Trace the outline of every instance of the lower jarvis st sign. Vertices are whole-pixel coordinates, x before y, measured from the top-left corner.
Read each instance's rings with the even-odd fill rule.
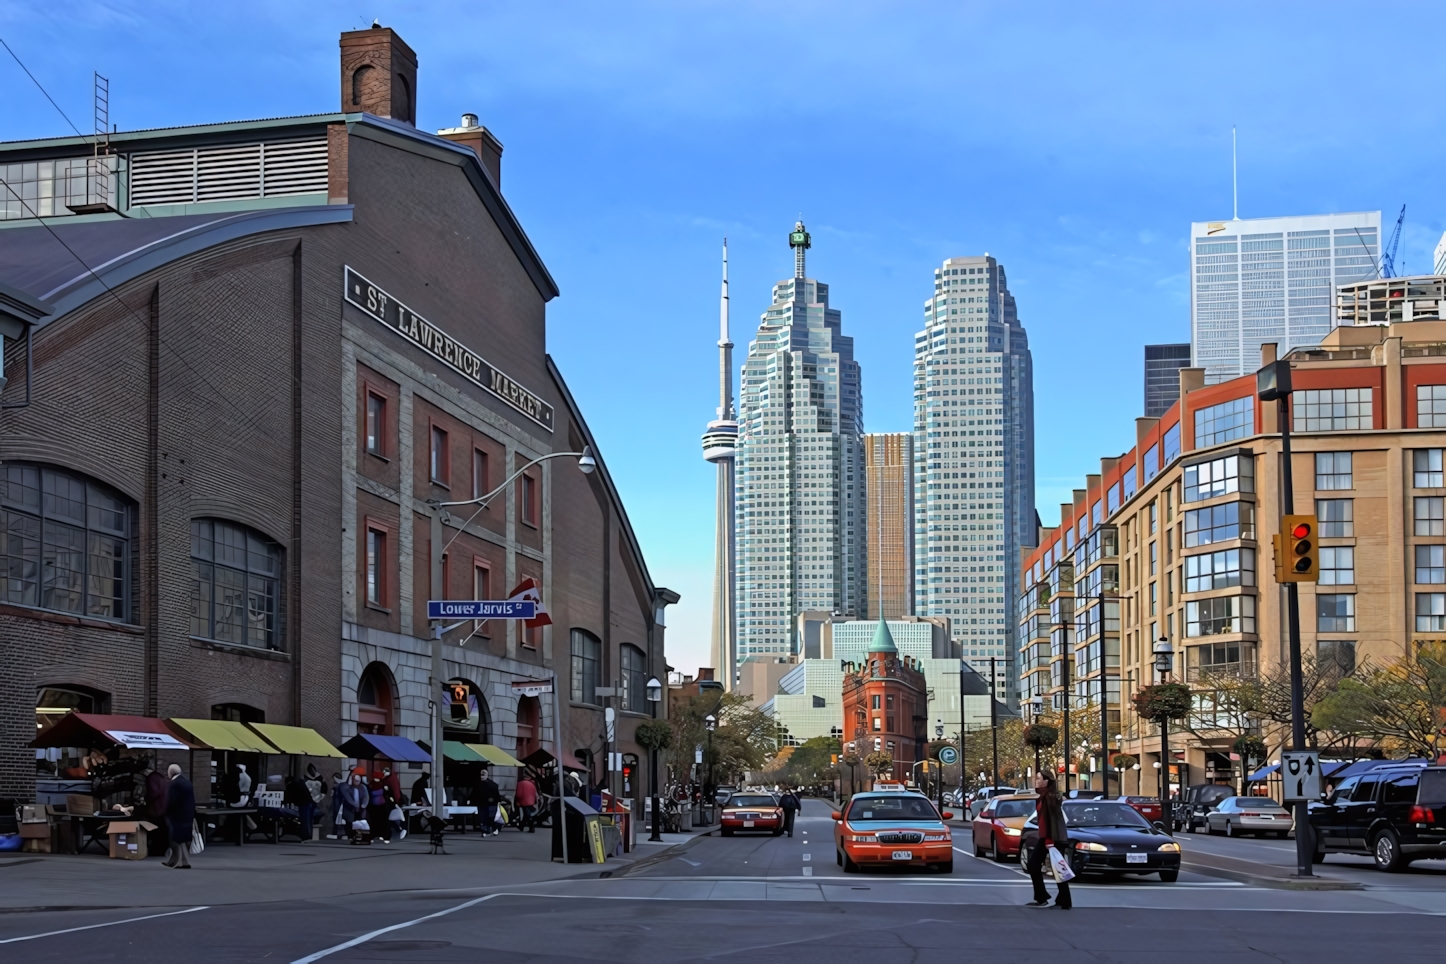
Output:
[[[349,267],[344,268],[344,295],[347,301],[427,352],[549,431],[554,427],[553,407],[515,382],[478,355]]]
[[[530,600],[428,600],[428,620],[457,619],[519,619],[530,620],[536,618],[536,604]]]

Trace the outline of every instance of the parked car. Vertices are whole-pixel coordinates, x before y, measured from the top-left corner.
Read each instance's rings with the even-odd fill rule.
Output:
[[[1173,882],[1178,879],[1181,857],[1181,846],[1161,829],[1144,818],[1135,808],[1116,800],[1064,800],[1061,806],[1070,837],[1069,858],[1075,873],[1134,874],[1158,873],[1163,882]],[[1032,815],[1024,824],[1022,842],[1028,848],[1038,839],[1037,815]]]
[[[1228,796],[1206,815],[1208,833],[1230,836],[1257,835],[1272,835],[1283,839],[1288,836],[1293,826],[1293,816],[1281,804],[1268,797],[1243,796]]]
[[[1153,823],[1162,819],[1163,815],[1163,809],[1157,797],[1135,796],[1120,796],[1116,800],[1134,809],[1149,822]]]
[[[983,857],[987,852],[995,862],[1002,862],[1011,857],[1019,857],[1023,827],[1028,818],[1035,813],[1037,796],[1032,794],[1018,794],[995,797],[971,823],[973,849],[975,857]]]
[[[768,793],[741,791],[732,794],[722,810],[720,821],[721,836],[728,837],[740,831],[768,831],[777,836],[783,833],[783,812],[776,798]]]
[[[1315,863],[1321,863],[1328,852],[1371,855],[1378,869],[1390,872],[1401,871],[1414,860],[1446,857],[1446,767],[1426,765],[1425,761],[1388,763],[1342,780],[1323,803],[1310,805],[1310,821],[1315,837]]]
[[[999,796],[1016,794],[1020,792],[1017,788],[1001,786],[994,786],[990,787],[982,787],[972,792],[968,798],[969,804],[968,809],[969,819],[977,817],[989,800]]]
[[[1071,789],[1065,795],[1065,799],[1103,799],[1107,796],[1103,790],[1076,789]]]
[[[1234,794],[1233,788],[1227,785],[1211,784],[1201,784],[1187,787],[1180,801],[1172,810],[1174,829],[1192,832],[1206,826],[1206,815],[1222,801]]]
[[[952,833],[945,821],[953,816],[948,810],[941,814],[923,794],[903,791],[855,793],[844,812],[833,812],[837,864],[847,873],[854,873],[865,867],[886,865],[935,870],[947,874],[953,870]]]

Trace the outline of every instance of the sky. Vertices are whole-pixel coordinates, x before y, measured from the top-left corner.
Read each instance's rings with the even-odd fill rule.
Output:
[[[712,2],[399,3],[253,2],[244,5],[0,0],[0,35],[81,129],[90,129],[92,70],[111,79],[111,118],[122,130],[338,110],[338,33],[381,20],[419,54],[418,126],[436,131],[472,111],[504,144],[502,190],[563,292],[548,308],[548,343],[592,427],[622,494],[655,581],[683,595],[668,617],[668,662],[687,673],[708,662],[714,469],[701,459],[700,436],[716,405],[716,341],[720,243],[729,238],[735,359],[743,356],[774,282],[792,275],[787,232],[800,216],[814,237],[808,273],[827,283],[862,366],[866,431],[910,428],[912,346],[936,267],[945,257],[990,253],[1003,264],[1035,357],[1038,512],[1047,526],[1097,459],[1127,451],[1142,404],[1142,345],[1189,339],[1188,223],[1231,216],[1231,126],[1238,128],[1239,211],[1242,217],[1380,210],[1387,237],[1402,204],[1408,205],[1396,265],[1406,273],[1428,273],[1446,218],[1446,121],[1414,100],[1440,88],[1437,58],[1407,54],[1417,37],[1442,36],[1446,5],[1398,1],[1374,10],[1358,3],[1130,3]],[[68,134],[67,122],[0,49],[0,139]]]

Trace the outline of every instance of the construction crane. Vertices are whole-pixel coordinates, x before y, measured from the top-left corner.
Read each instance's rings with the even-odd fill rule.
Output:
[[[1406,206],[1403,204],[1392,234],[1382,253],[1380,261],[1380,277],[1385,278],[1396,277],[1395,259],[1400,237]]]

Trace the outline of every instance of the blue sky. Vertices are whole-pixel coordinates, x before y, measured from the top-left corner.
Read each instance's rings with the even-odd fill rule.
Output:
[[[1420,39],[1441,35],[1446,6],[1393,2],[1377,17],[1361,3],[1216,3],[1187,10],[1178,4],[745,2],[539,3],[256,2],[243,4],[0,2],[0,32],[75,122],[87,127],[92,69],[112,78],[112,118],[124,129],[337,110],[337,33],[381,19],[419,52],[419,126],[435,131],[472,110],[505,143],[503,189],[564,292],[549,310],[549,343],[603,446],[657,580],[684,595],[669,621],[669,662],[690,672],[707,658],[713,476],[698,443],[715,403],[718,247],[730,239],[734,338],[743,353],[774,282],[792,271],[785,233],[801,213],[814,237],[809,273],[828,282],[863,367],[866,429],[885,432],[910,426],[912,340],[939,260],[988,251],[1004,264],[1036,357],[1038,500],[1045,523],[1098,457],[1127,449],[1141,404],[1141,345],[1189,338],[1186,242],[1189,221],[1230,217],[1230,126],[1238,125],[1242,217],[1381,209],[1388,233],[1402,202],[1409,206],[1397,265],[1425,274],[1446,219],[1443,120],[1417,100],[1440,88],[1438,57],[1411,54]],[[62,135],[65,123],[0,50],[0,138]]]

